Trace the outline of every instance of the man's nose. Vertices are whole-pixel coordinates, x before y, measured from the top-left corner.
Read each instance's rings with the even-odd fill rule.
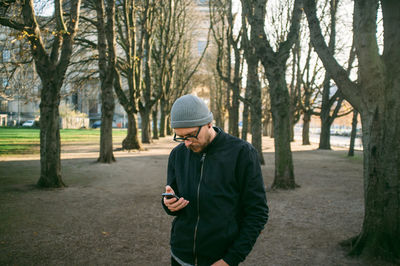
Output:
[[[189,145],[192,144],[192,141],[188,139],[186,139],[185,142],[185,146],[187,147],[191,146]]]

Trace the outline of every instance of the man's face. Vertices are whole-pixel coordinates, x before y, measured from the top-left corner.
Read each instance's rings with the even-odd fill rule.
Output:
[[[193,152],[200,153],[210,142],[210,137],[208,129],[208,125],[205,125],[201,127],[181,128],[175,128],[174,130],[177,138],[183,138],[187,137],[188,139],[184,140],[185,145],[189,150],[190,148]],[[193,137],[198,133],[197,138]]]

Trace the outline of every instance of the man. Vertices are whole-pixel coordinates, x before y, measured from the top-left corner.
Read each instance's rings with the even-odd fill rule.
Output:
[[[268,219],[268,210],[263,180],[258,157],[256,150],[248,143],[224,132],[220,129],[212,126],[213,116],[204,102],[194,95],[184,95],[175,101],[171,110],[171,126],[175,132],[174,140],[182,143],[174,148],[169,156],[166,193],[172,193],[180,197],[180,199],[163,197],[163,206],[167,213],[176,217],[172,223],[171,236],[171,265],[237,265],[247,256]]]

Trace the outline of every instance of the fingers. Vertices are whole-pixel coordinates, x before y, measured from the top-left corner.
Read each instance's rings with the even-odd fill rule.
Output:
[[[164,188],[167,189],[165,191],[166,193],[170,193],[175,194],[173,189],[168,185]]]
[[[189,201],[188,201],[181,197],[178,201],[176,198],[174,198],[168,199],[164,197],[164,203],[167,208],[171,211],[177,211],[182,209],[188,205]],[[164,188],[166,189],[165,192],[175,194],[174,190],[168,185]]]
[[[177,200],[174,198],[168,199],[164,198],[164,203],[170,211],[175,212],[173,211],[178,211],[182,209],[188,205],[189,201],[188,201],[183,198],[179,198],[181,199]]]

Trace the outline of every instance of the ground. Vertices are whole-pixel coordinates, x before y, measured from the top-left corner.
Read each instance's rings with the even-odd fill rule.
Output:
[[[98,153],[98,145],[63,145],[62,158],[62,177],[68,188],[44,190],[34,186],[39,177],[40,167],[38,155],[30,155],[22,157],[0,157],[0,265],[169,265],[169,232],[172,219],[161,209],[161,196],[166,180],[166,166],[169,152],[175,144],[168,138],[164,138],[146,146],[147,150],[138,152],[115,151],[117,162],[109,165],[95,163]],[[339,149],[330,151],[318,150],[316,146],[302,146],[298,141],[292,144],[296,182],[301,187],[291,191],[268,191],[267,196],[270,209],[270,219],[249,256],[242,265],[384,265],[384,262],[348,257],[338,243],[359,233],[363,219],[363,190],[361,153],[357,153],[355,158],[346,158],[347,150]],[[262,168],[265,183],[268,189],[273,181],[274,165],[273,140],[264,137],[263,146],[266,164]],[[120,147],[120,143],[116,143],[115,148]]]

